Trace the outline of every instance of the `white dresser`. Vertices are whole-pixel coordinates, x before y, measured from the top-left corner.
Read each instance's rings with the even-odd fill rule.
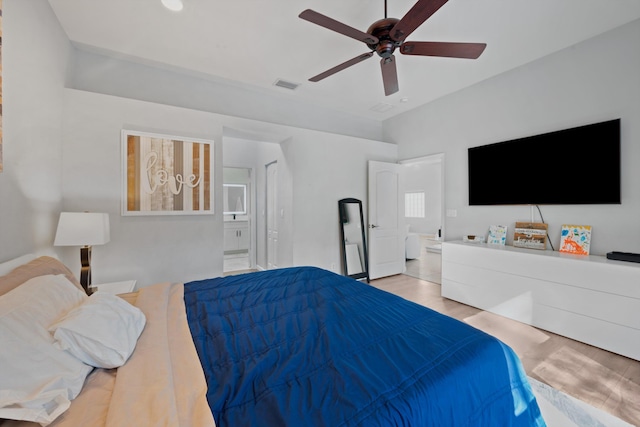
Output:
[[[466,304],[510,318],[635,359],[640,361],[640,264],[636,263],[610,260],[603,256],[580,256],[550,251],[543,251],[477,243],[443,242],[442,247],[442,296]]]

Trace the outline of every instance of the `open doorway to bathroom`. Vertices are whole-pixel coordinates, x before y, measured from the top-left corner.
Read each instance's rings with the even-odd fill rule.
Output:
[[[224,274],[229,273],[248,270],[252,269],[252,259],[251,252],[253,245],[251,234],[252,226],[251,222],[252,202],[252,180],[250,168],[232,167],[223,167],[223,206],[224,228]]]
[[[405,254],[406,261],[404,274],[424,280],[439,284],[441,283],[441,243],[444,237],[444,154],[437,154],[399,162],[404,166],[405,192],[405,223],[407,227],[407,236],[405,242]]]

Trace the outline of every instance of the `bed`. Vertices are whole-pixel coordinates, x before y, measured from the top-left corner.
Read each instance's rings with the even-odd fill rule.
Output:
[[[90,367],[80,389],[60,415],[40,423],[12,420],[0,422],[3,427],[49,425],[54,427],[89,426],[332,426],[545,426],[544,421],[516,353],[499,340],[456,320],[363,283],[316,267],[294,267],[179,284],[161,283],[118,297],[143,314],[143,328],[120,367]],[[2,300],[17,288],[32,286],[33,276],[65,277],[77,291],[80,287],[68,269],[52,257],[39,257],[0,277],[0,313],[2,317]],[[48,325],[48,339],[53,347],[58,329]],[[76,311],[94,297],[83,297],[70,311]],[[0,418],[5,417],[10,408],[0,406]],[[5,386],[0,382],[0,405]],[[6,372],[0,364],[0,380]]]

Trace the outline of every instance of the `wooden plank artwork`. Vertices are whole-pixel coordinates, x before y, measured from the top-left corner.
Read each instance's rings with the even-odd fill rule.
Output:
[[[546,249],[547,233],[548,225],[544,223],[522,222],[516,222],[514,232],[513,247],[520,247],[532,249],[539,249],[543,250]]]
[[[142,133],[122,130],[123,151],[126,157],[122,162],[125,168],[123,196],[123,215],[213,214],[212,157],[212,141],[192,140],[174,136]]]

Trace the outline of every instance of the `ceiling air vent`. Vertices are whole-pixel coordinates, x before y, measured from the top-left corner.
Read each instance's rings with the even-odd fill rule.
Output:
[[[371,111],[378,112],[380,113],[388,111],[394,108],[394,106],[390,104],[384,103],[379,103],[370,108]]]
[[[295,90],[299,85],[299,84],[280,79],[279,79],[273,84],[276,86],[291,90]]]

